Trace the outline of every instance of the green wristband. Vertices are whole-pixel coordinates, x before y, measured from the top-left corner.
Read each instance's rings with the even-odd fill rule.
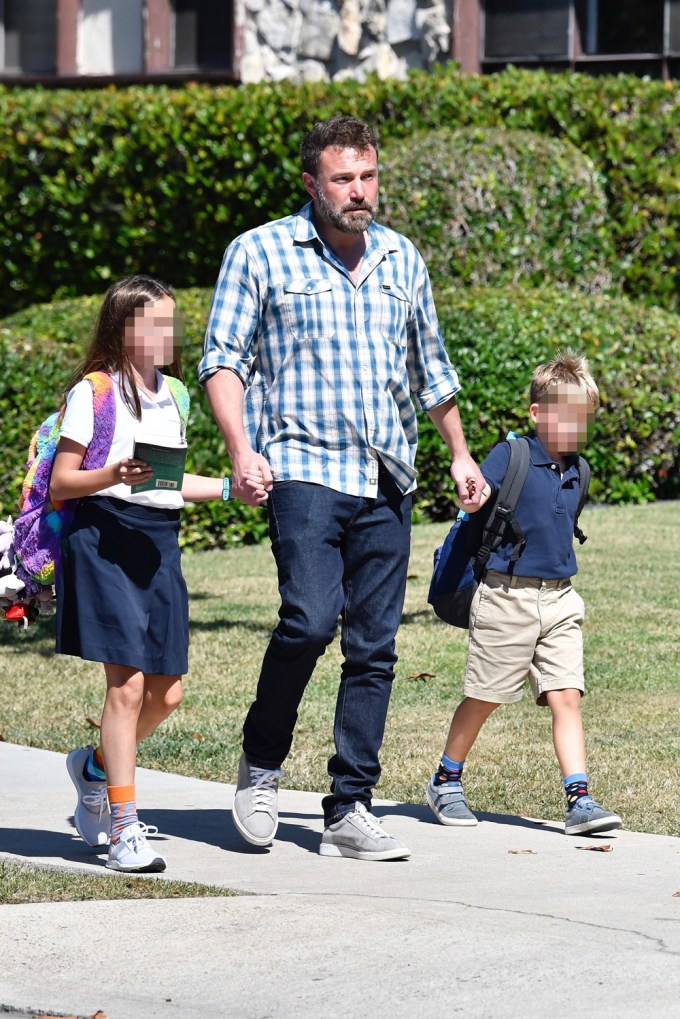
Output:
[[[228,477],[224,477],[222,484],[222,501],[228,501],[230,497],[230,480]]]

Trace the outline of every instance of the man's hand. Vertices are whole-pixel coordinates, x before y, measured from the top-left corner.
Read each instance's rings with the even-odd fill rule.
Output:
[[[249,505],[260,506],[266,503],[273,484],[273,480],[269,464],[263,456],[251,450],[248,454],[232,460],[232,468],[230,494],[232,498],[236,498]]]
[[[469,455],[456,457],[451,465],[450,474],[456,486],[457,503],[464,511],[473,512],[480,508],[480,501],[486,482],[474,460]]]

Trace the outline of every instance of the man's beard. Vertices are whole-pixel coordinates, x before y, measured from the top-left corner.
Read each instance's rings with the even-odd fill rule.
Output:
[[[344,233],[357,234],[363,233],[374,219],[377,212],[379,203],[377,199],[374,205],[366,199],[356,203],[349,202],[338,209],[330,203],[320,185],[316,181],[317,191],[316,208],[321,218],[329,224]],[[354,213],[353,210],[362,210]]]

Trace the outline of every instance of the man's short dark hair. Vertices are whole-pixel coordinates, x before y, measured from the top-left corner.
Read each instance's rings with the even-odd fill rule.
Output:
[[[300,151],[302,170],[316,177],[322,151],[328,147],[350,148],[363,152],[371,146],[378,153],[378,141],[373,129],[366,123],[354,117],[343,115],[336,115],[315,125],[302,140]]]

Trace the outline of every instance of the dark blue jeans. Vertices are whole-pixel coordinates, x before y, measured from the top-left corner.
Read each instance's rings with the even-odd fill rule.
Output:
[[[290,750],[300,702],[318,660],[335,635],[340,616],[343,661],[334,725],[335,754],[328,763],[332,793],[323,800],[326,825],[338,819],[360,801],[370,810],[372,790],[380,776],[379,756],[394,675],[396,633],[403,608],[410,544],[411,495],[404,496],[381,467],[377,498],[352,497],[321,486],[297,481],[276,483],[269,497],[270,536],[277,565],[281,603],[279,620],[264,657],[256,695],[244,725],[244,752],[251,763],[262,768],[279,768]]]

